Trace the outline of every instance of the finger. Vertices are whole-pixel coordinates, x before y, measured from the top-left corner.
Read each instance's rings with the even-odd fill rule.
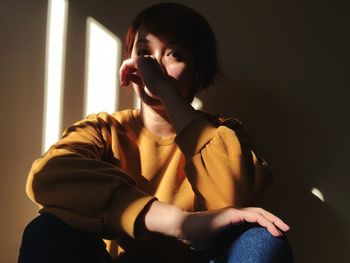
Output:
[[[280,229],[285,232],[289,230],[290,228],[285,222],[278,217],[268,211],[264,210],[265,209],[252,207],[250,208],[246,208],[246,210],[253,211],[261,214],[269,220],[274,223],[274,225],[278,227]]]
[[[142,80],[139,76],[134,74],[130,74],[129,76],[129,80],[134,83],[140,86],[144,86],[144,84]]]
[[[274,224],[274,223],[265,217],[261,214],[256,212],[250,211],[243,211],[245,210],[241,211],[244,221],[252,223],[257,223],[263,227],[265,227],[273,236],[278,237],[282,235],[282,234]]]
[[[131,73],[135,70],[133,64],[134,63],[130,60],[127,60],[126,62],[125,60],[120,68],[120,81],[122,86],[127,86],[129,84],[128,75]]]
[[[123,61],[123,62],[119,70],[119,77],[121,85],[122,86],[127,86],[129,83],[128,75],[132,74],[133,72],[137,71],[137,69],[135,64],[135,60],[134,58],[130,58],[128,59]]]
[[[281,231],[273,224],[274,223],[270,221],[269,225],[266,227],[267,229],[273,236],[278,237],[282,236],[283,235]]]
[[[289,225],[286,224],[283,220],[271,213],[263,209],[262,210],[262,214],[271,221],[280,229],[285,232],[289,230],[290,229]]]
[[[250,211],[262,214],[265,217],[272,222],[279,228],[284,231],[288,231],[290,227],[283,221],[278,217],[271,213],[261,208],[250,207],[248,208],[243,208],[243,210],[248,211]]]
[[[155,56],[153,55],[144,55],[140,57],[149,58],[155,59]]]
[[[137,68],[142,72],[150,74],[159,74],[159,76],[163,76],[164,72],[165,73],[164,69],[160,64],[156,57],[152,55],[144,55],[146,56],[141,56],[137,58],[135,63]]]

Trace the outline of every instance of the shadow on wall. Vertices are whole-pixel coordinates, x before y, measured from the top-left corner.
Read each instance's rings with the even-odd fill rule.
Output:
[[[293,248],[296,262],[346,262],[346,240],[347,238],[345,229],[346,225],[334,212],[331,207],[321,201],[316,197],[310,193],[310,187],[304,184],[296,178],[292,178],[284,180],[280,177],[269,190],[269,193],[264,196],[260,204],[262,206],[282,217],[291,225],[291,229],[288,238]]]
[[[204,105],[204,110],[212,113],[219,112],[238,117],[243,121],[244,126],[255,142],[258,150],[269,161],[271,169],[275,175],[275,179],[272,185],[262,197],[258,205],[278,215],[286,221],[291,227],[288,237],[294,252],[295,262],[346,262],[346,246],[349,242],[347,235],[347,225],[331,206],[323,202],[310,192],[322,178],[327,176],[327,161],[335,158],[327,149],[327,145],[320,143],[327,130],[321,133],[319,127],[310,125],[310,121],[303,113],[303,107],[298,106],[298,97],[291,93],[292,87],[282,87],[278,84],[265,83],[249,77],[245,79],[236,79],[230,83],[219,83],[219,86],[205,92],[200,97]],[[339,191],[346,191],[346,184]],[[333,191],[331,195],[337,195]]]

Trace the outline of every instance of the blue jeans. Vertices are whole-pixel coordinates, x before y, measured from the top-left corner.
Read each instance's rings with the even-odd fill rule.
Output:
[[[69,226],[53,215],[47,214],[43,214],[34,219],[26,228],[24,232],[18,262],[21,263],[32,263],[56,262],[75,263],[79,262],[90,263],[112,263],[112,260],[105,248],[105,245],[101,238],[91,233],[74,228]],[[293,262],[291,250],[285,237],[279,238],[275,238],[265,229],[252,224],[241,224],[225,231],[212,240],[209,248],[202,251],[194,251],[193,256],[189,262],[218,263],[238,263],[242,262],[247,263],[251,262],[258,263],[285,263]],[[158,262],[155,258],[152,262]]]
[[[238,227],[242,228],[238,231],[235,229],[226,231],[225,243],[229,242],[229,245],[225,244],[220,244],[223,241],[219,241],[219,246],[225,249],[216,253],[209,259],[209,263],[283,263],[293,263],[293,256],[292,251],[285,237],[276,238],[269,233],[265,228],[250,224],[245,224]],[[231,235],[232,241],[227,241],[227,235]]]
[[[74,228],[66,224],[58,218],[50,214],[42,214],[37,217],[31,222],[27,226],[24,231],[19,256],[18,263],[78,263],[82,262],[87,263],[113,263],[106,249],[103,240],[92,233]]]

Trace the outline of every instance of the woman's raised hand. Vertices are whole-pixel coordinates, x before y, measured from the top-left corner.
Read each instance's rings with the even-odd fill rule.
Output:
[[[120,80],[122,86],[128,86],[132,82],[138,85],[142,88],[147,87],[148,91],[152,93],[155,96],[159,96],[159,90],[161,86],[168,81],[168,79],[161,66],[158,62],[154,56],[146,55],[144,56],[135,57],[124,60],[120,68],[119,74]]]
[[[127,86],[131,83],[136,84],[135,90],[138,96],[142,99],[149,99],[144,95],[146,95],[154,99],[160,100],[165,107],[169,118],[177,134],[178,134],[191,122],[198,117],[199,113],[195,111],[188,101],[177,92],[178,84],[166,71],[161,64],[160,65],[154,56],[146,55],[145,56],[133,57],[126,60],[121,65],[119,73],[120,77],[121,86]]]
[[[138,71],[136,65],[136,58],[130,58],[123,61],[121,66],[119,70],[119,77],[121,86],[127,86],[132,82],[138,85],[142,86],[143,84],[141,77],[138,73]]]
[[[145,226],[149,231],[161,233],[165,235],[172,236],[184,242],[185,243],[196,247],[199,244],[205,244],[211,238],[223,230],[231,226],[240,224],[245,222],[256,223],[264,227],[274,236],[278,237],[282,235],[282,233],[289,230],[289,226],[276,216],[269,212],[261,208],[250,207],[246,208],[232,208],[232,207],[215,210],[205,211],[192,213],[184,211],[174,206],[162,203],[158,201],[154,201],[150,206],[144,217]]]

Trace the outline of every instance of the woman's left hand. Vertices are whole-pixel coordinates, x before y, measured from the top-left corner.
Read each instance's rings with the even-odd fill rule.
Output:
[[[201,247],[217,234],[229,227],[241,224],[245,222],[256,223],[265,228],[275,237],[279,237],[289,230],[289,226],[277,216],[261,208],[256,207],[236,208],[230,207],[213,210],[194,212],[187,212],[175,206],[167,204],[157,201],[153,201],[141,217],[143,224],[143,228],[151,232],[155,232],[174,237],[189,245],[196,247]]]

